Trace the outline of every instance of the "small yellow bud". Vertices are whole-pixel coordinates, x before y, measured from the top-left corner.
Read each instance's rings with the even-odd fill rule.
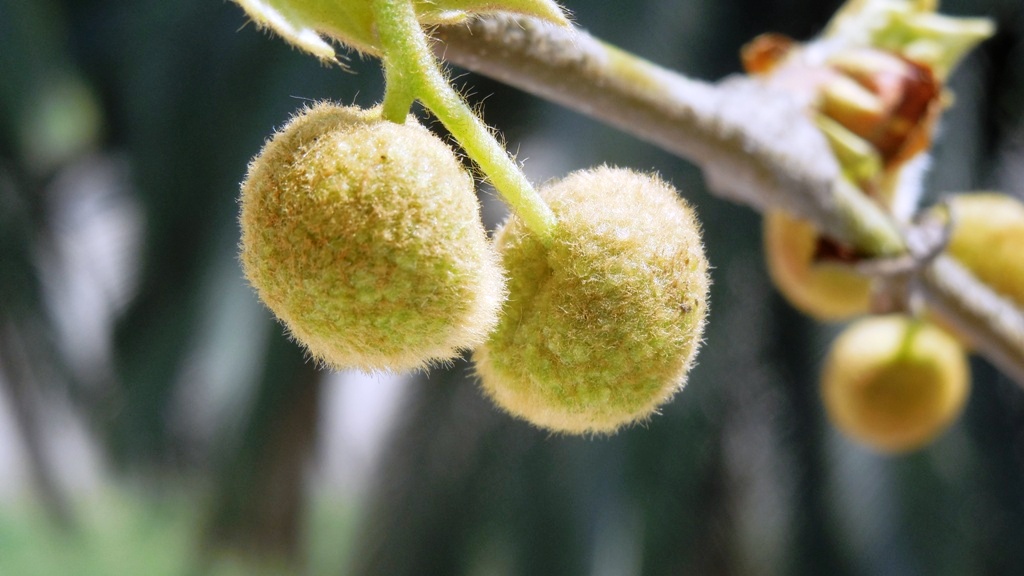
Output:
[[[819,320],[839,320],[866,313],[870,306],[870,280],[839,263],[818,259],[820,235],[810,223],[794,218],[783,212],[777,211],[766,214],[764,220],[764,246],[769,274],[780,293],[797,309]]]
[[[611,432],[624,425],[647,417],[681,388],[700,343],[707,308],[708,274],[698,226],[692,210],[671,186],[655,177],[620,169],[603,167],[574,173],[540,191],[559,220],[549,246],[539,241],[516,217],[509,220],[495,237],[509,280],[509,293],[498,328],[474,355],[484,389],[502,408],[543,428],[570,433]]]
[[[479,218],[479,207],[470,178],[451,149],[410,117],[403,126],[380,119],[379,112],[320,103],[297,116],[269,142],[251,164],[241,194],[242,262],[245,274],[261,298],[316,359],[335,368],[357,367],[366,370],[403,370],[449,359],[481,342],[495,323],[503,295],[502,275]]]
[[[951,200],[950,207],[955,226],[947,251],[983,282],[1018,305],[1024,307],[1024,203],[1008,195],[996,193],[961,194]]]
[[[941,434],[957,417],[964,407],[969,391],[969,371],[965,353],[955,339],[934,326],[899,315],[863,319],[847,328],[834,343],[825,363],[821,387],[825,407],[832,423],[850,437],[878,451],[889,453],[905,452],[919,448]]]

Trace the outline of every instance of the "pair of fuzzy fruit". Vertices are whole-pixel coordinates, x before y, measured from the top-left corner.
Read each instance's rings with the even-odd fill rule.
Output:
[[[869,446],[885,452],[903,452],[915,449],[937,437],[954,421],[966,403],[971,384],[964,345],[955,336],[924,320],[899,316],[862,319],[843,332],[830,351],[822,379],[822,397],[831,420],[848,435]],[[820,320],[839,320],[869,312],[871,281],[840,265],[815,260],[819,234],[810,224],[776,212],[765,218],[765,250],[772,279],[783,295],[798,309]],[[1012,197],[994,192],[952,196],[948,206],[954,225],[947,249],[948,254],[1000,295],[1019,305],[1024,305],[1024,258],[1020,257],[1024,239],[1024,204]]]
[[[540,191],[558,220],[549,237],[539,238],[513,215],[489,242],[481,222],[473,181],[451,149],[411,117],[402,125],[381,120],[380,111],[320,104],[303,111],[269,141],[252,163],[241,192],[242,261],[245,273],[263,301],[317,360],[331,367],[370,370],[407,370],[444,362],[471,348],[485,390],[503,409],[546,429],[574,433],[608,432],[648,416],[682,387],[700,343],[707,309],[708,267],[693,211],[669,185],[653,176],[605,167],[574,173]]]

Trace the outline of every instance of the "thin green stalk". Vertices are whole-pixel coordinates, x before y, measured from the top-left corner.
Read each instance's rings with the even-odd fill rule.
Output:
[[[892,218],[873,200],[841,177],[833,188],[833,197],[837,210],[846,226],[852,239],[852,244],[873,256],[896,256],[907,252],[906,243]]]
[[[383,49],[387,87],[384,103],[384,117],[390,121],[403,122],[412,101],[410,95],[417,97],[430,109],[457,140],[470,158],[477,164],[511,208],[538,237],[548,240],[556,223],[555,216],[524,175],[490,131],[449,84],[428,46],[427,39],[416,18],[412,3],[407,0],[375,0],[374,6],[380,42]]]
[[[414,82],[403,82],[397,79],[402,75],[397,71],[392,71],[391,66],[385,64],[387,83],[387,87],[382,105],[382,115],[384,119],[394,123],[404,123],[411,107],[416,98],[416,87]]]

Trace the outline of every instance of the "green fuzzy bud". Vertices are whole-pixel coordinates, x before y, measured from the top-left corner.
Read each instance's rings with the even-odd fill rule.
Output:
[[[833,18],[825,35],[831,42],[853,46],[870,46],[900,54],[908,59],[928,67],[936,77],[945,80],[963,57],[971,50],[994,33],[994,25],[990,19],[950,17],[936,13],[938,3],[933,0],[847,0]]]
[[[645,418],[680,390],[699,346],[706,316],[709,281],[698,225],[692,210],[670,186],[656,177],[619,169],[603,167],[573,174],[541,191],[559,221],[547,246],[513,216],[497,234],[495,240],[509,279],[509,294],[499,326],[474,355],[484,389],[502,408],[543,428],[572,433],[611,432],[628,423]]]
[[[503,294],[503,277],[481,223],[472,180],[450,148],[410,117],[403,126],[380,119],[379,112],[320,103],[297,116],[265,146],[251,164],[241,194],[242,262],[245,273],[263,301],[317,360],[332,367],[371,370],[405,370],[449,359],[482,342],[496,321]]]

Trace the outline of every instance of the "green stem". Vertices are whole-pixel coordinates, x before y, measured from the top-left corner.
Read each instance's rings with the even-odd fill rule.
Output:
[[[409,2],[386,0],[376,2],[374,7],[379,25],[379,33],[385,48],[383,59],[386,81],[386,89],[382,107],[384,118],[395,123],[404,123],[411,107],[417,96],[422,90],[422,75],[414,66],[409,66],[409,62],[416,62],[421,59],[413,42],[402,42],[402,36],[409,33],[408,12],[412,12],[412,18],[417,30],[419,26]]]
[[[374,0],[374,6],[378,35],[383,50],[387,85],[383,113],[385,118],[394,122],[403,122],[414,97],[418,97],[434,114],[457,140],[470,158],[477,164],[511,208],[524,222],[531,231],[543,239],[549,239],[556,222],[554,214],[490,131],[449,84],[432,53],[409,0]]]
[[[907,252],[906,243],[891,217],[873,200],[858,189],[851,183],[843,178],[839,178],[833,188],[833,199],[837,210],[845,224],[854,246],[873,256],[896,256]]]
[[[391,122],[400,124],[404,123],[411,107],[416,98],[416,92],[414,83],[398,81],[401,76],[398,71],[393,71],[391,65],[385,65],[387,85],[382,106],[382,117]]]

